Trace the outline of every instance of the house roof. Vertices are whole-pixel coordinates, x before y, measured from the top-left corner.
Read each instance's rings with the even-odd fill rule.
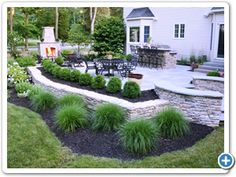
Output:
[[[215,7],[211,8],[211,10],[220,10],[225,8],[223,7]]]
[[[148,7],[143,7],[145,8],[137,8],[133,9],[127,17],[128,18],[133,18],[148,17],[155,17],[151,11]]]

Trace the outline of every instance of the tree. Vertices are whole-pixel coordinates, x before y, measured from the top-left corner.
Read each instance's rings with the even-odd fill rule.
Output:
[[[94,32],[94,26],[97,12],[97,7],[90,7],[90,14],[91,28],[91,36]]]
[[[69,12],[67,8],[60,8],[58,9],[59,11],[58,28],[58,38],[62,40],[63,42],[67,40],[68,39],[69,23]]]
[[[17,33],[13,31],[14,32],[9,31],[7,35],[7,44],[10,50],[11,56],[14,56],[12,57],[17,58],[19,56],[19,52],[17,50],[17,45],[22,41],[22,37]]]
[[[124,49],[125,32],[125,28],[124,24],[123,19],[115,17],[107,17],[109,18],[104,18],[98,22],[97,23],[95,27],[95,30],[93,35],[94,43],[93,47],[95,51],[96,51],[100,54],[98,55],[105,55],[106,52],[111,51],[115,53],[122,54]]]
[[[85,28],[80,24],[73,24],[71,27],[70,31],[69,32],[69,39],[68,39],[70,43],[75,44],[79,45],[78,46],[78,50],[79,48],[79,46],[81,43],[88,42],[89,38],[89,33],[83,29]]]
[[[9,25],[10,31],[12,34],[13,30],[13,21],[14,11],[14,7],[10,7],[8,10],[9,16]]]
[[[20,10],[24,17],[24,21],[18,21],[17,25],[16,26],[16,30],[24,39],[25,52],[26,51],[28,51],[28,38],[31,37],[36,36],[38,35],[38,31],[37,27],[33,24],[29,22],[30,15],[36,13],[37,8],[27,7],[21,7]]]
[[[57,40],[58,38],[58,20],[59,18],[58,7],[56,7],[56,11],[55,18],[56,16],[55,21],[55,36]]]

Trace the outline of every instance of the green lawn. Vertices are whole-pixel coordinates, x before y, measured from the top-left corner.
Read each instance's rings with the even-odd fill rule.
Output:
[[[190,148],[185,149],[185,150],[168,153],[155,157],[148,157],[143,160],[130,161],[124,162],[116,159],[93,157],[94,156],[85,155],[79,156],[72,153],[69,149],[64,147],[49,129],[39,115],[25,108],[19,107],[9,103],[8,106],[8,167],[13,168],[22,167],[26,168],[33,167],[35,168],[54,167],[62,168],[60,167],[78,168],[82,167],[86,168],[116,168],[120,167],[129,168],[170,168],[174,167],[183,168],[210,168],[208,167],[216,168],[218,167],[217,160],[218,155],[223,152],[223,140],[224,130],[222,126],[218,128],[204,139],[200,141]]]

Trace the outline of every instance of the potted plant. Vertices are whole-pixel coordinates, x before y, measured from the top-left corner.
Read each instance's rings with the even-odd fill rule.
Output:
[[[141,81],[143,77],[143,75],[141,74],[135,73],[131,73],[131,71],[128,75],[128,80],[136,82],[140,87],[141,85]]]
[[[107,53],[106,51],[106,55],[107,59],[112,59],[114,53],[112,51],[108,51]]]
[[[191,65],[191,71],[194,71],[194,69],[198,68],[198,64],[194,62],[192,62]]]

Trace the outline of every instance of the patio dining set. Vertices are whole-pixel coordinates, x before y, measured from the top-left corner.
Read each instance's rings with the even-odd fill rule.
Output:
[[[65,64],[73,68],[83,66],[83,62],[84,63],[86,68],[85,70],[86,74],[89,70],[94,70],[97,76],[99,74],[107,76],[114,76],[115,72],[122,77],[127,77],[128,73],[129,73],[134,70],[135,70],[138,62],[136,58],[135,57],[130,61],[128,61],[124,59],[111,59],[97,58],[92,61],[88,61],[79,55],[75,54],[68,54],[70,55],[66,55],[62,56],[65,58]]]

